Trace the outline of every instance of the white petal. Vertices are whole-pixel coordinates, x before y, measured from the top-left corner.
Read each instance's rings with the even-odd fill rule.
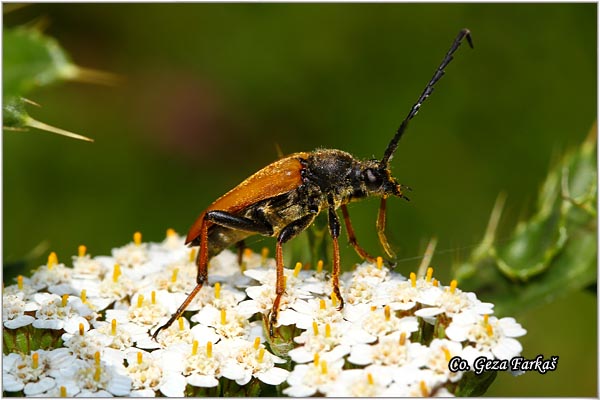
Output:
[[[499,359],[509,359],[516,356],[520,354],[522,350],[522,346],[518,340],[510,338],[502,338],[491,350],[494,355]]]
[[[216,387],[219,381],[213,376],[194,374],[187,377],[187,383],[193,386],[200,387]]]
[[[278,385],[285,381],[289,375],[289,371],[277,367],[273,367],[267,371],[261,372],[256,375],[258,379],[267,384],[272,385]]]
[[[64,322],[63,320],[53,319],[45,320],[39,319],[37,319],[32,323],[33,327],[40,329],[48,329],[59,330],[63,328],[64,326]]]
[[[429,307],[427,308],[423,308],[416,311],[415,314],[416,315],[420,317],[426,318],[435,316],[441,314],[444,310],[438,307]]]
[[[21,327],[26,326],[32,323],[35,319],[34,317],[27,315],[23,315],[14,319],[5,321],[4,326],[8,329],[17,329]]]
[[[43,393],[53,388],[56,384],[54,379],[49,377],[42,377],[39,381],[35,382],[31,382],[26,384],[24,390],[24,394],[27,396],[31,396]]]
[[[11,374],[3,374],[2,385],[2,389],[5,391],[10,392],[14,392],[23,390],[24,386],[24,383]]]
[[[287,388],[283,390],[283,393],[288,396],[293,397],[306,397],[313,396],[316,392],[316,388],[307,386],[305,385],[295,385]]]
[[[108,384],[106,389],[111,393],[116,396],[127,396],[131,392],[132,380],[127,376],[119,374],[114,373],[111,380]]]
[[[186,384],[186,379],[182,375],[173,373],[167,376],[160,387],[160,392],[164,395],[168,397],[183,397]]]

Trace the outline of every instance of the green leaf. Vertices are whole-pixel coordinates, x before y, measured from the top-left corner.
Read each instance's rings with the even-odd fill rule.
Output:
[[[494,303],[497,315],[507,315],[544,302],[548,302],[570,291],[585,289],[597,281],[596,263],[597,255],[597,201],[596,132],[594,128],[582,145],[574,151],[568,152],[550,172],[541,188],[533,217],[520,223],[506,244],[494,243],[493,233],[488,232],[482,242],[467,261],[455,268],[455,277],[463,289],[477,292],[479,297]]]
[[[54,39],[44,35],[36,29],[23,27],[4,30],[4,43],[3,62],[4,74],[3,81],[4,87],[3,91],[5,99],[10,96],[19,97],[25,95],[34,88],[49,85],[61,79],[68,79],[76,75],[77,68],[72,63],[69,57]]]

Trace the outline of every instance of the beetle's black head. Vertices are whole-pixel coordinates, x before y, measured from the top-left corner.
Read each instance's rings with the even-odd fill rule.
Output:
[[[379,160],[367,160],[359,163],[356,173],[358,183],[357,188],[360,188],[354,197],[379,196],[395,196],[407,199],[402,191],[409,188],[400,184],[391,174],[390,170],[386,165],[382,165]]]

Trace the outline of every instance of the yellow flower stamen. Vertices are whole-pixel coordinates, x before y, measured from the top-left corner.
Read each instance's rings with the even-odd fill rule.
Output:
[[[179,330],[182,331],[183,331],[185,327],[184,322],[184,321],[183,317],[179,317],[178,320]]]
[[[194,261],[196,257],[196,250],[197,249],[193,248],[190,250],[189,257],[189,262],[194,262]]]
[[[312,324],[314,336],[317,336],[319,332],[317,322],[315,321],[314,320]]]
[[[60,386],[60,397],[64,398],[67,397],[67,391],[65,386]]]
[[[83,323],[79,323],[79,332],[80,336],[83,336],[84,334],[84,325]]]
[[[328,373],[328,369],[327,362],[324,360],[322,360],[321,363],[321,372],[324,376],[325,375]]]
[[[55,252],[51,252],[48,257],[47,264],[48,269],[50,270],[54,267],[53,266],[58,264],[58,260],[57,255]]]
[[[80,257],[84,257],[86,253],[87,249],[85,245],[82,245],[78,246],[78,256]]]
[[[221,324],[224,325],[227,323],[226,316],[226,311],[225,309],[221,309],[220,315],[221,317]]]
[[[332,291],[331,296],[332,304],[335,308],[336,307],[338,303],[338,299],[336,293]]]
[[[193,356],[197,355],[199,342],[196,340],[194,340],[192,346],[192,356]]]
[[[215,299],[220,299],[221,290],[221,286],[220,282],[216,282],[214,286],[214,295]]]
[[[208,358],[212,358],[212,354],[213,346],[212,342],[208,341],[207,340],[206,349],[206,354]]]
[[[326,308],[326,304],[324,299],[320,299],[320,308],[321,310],[325,310]]]
[[[329,323],[327,323],[325,327],[325,336],[326,338],[330,338],[331,336],[331,327]]]
[[[429,392],[426,384],[425,381],[421,380],[420,382],[420,386],[421,394],[423,397],[427,397],[429,396]]]
[[[19,290],[23,290],[23,277],[22,275],[18,275],[17,280],[18,288]]]
[[[39,354],[36,352],[35,351],[32,355],[32,367],[33,369],[37,369],[39,366]]]
[[[156,292],[153,290],[151,293],[151,304],[154,305],[156,304]]]
[[[377,309],[377,306],[373,305],[370,307],[370,311],[373,312]]]
[[[406,342],[406,333],[404,332],[402,332],[399,339],[399,344],[400,346],[404,346]]]
[[[269,249],[267,247],[263,247],[261,251],[261,264],[263,265],[265,264],[269,253]]]
[[[441,347],[441,348],[444,353],[446,361],[449,362],[451,358],[451,354],[449,350],[444,346]]]
[[[430,282],[432,278],[433,273],[433,269],[434,268],[431,267],[427,268],[426,276],[425,280],[426,282]]]
[[[457,279],[456,281],[455,279],[451,281],[449,289],[450,293],[455,293],[455,291],[457,287]]]
[[[489,322],[489,317],[486,313],[486,315],[484,315],[484,323],[488,336],[492,337],[494,333],[492,325]]]
[[[97,382],[99,382],[101,378],[101,367],[99,366],[97,366],[95,370],[94,376],[94,380]]]
[[[386,321],[390,321],[391,315],[391,310],[389,305],[386,305],[384,308],[384,313],[385,319]]]
[[[142,242],[142,236],[141,232],[138,231],[134,233],[133,238],[134,243],[136,246],[140,246]]]
[[[112,279],[115,284],[117,282],[119,277],[122,273],[121,272],[120,266],[119,264],[115,264],[114,266]]]
[[[111,335],[114,336],[116,335],[117,331],[117,323],[116,319],[112,319],[111,324]]]
[[[368,373],[367,376],[367,381],[369,385],[374,385],[374,379],[371,373]]]
[[[318,366],[320,361],[320,357],[318,353],[315,353],[314,355],[313,362],[315,367],[317,367]]]
[[[257,356],[257,361],[260,363],[262,363],[264,358],[265,350],[264,348],[260,348],[260,349]]]
[[[87,301],[87,291],[86,289],[82,289],[80,296],[82,303],[86,303]]]
[[[257,336],[254,340],[254,349],[257,350],[259,349],[261,341],[260,342],[260,337]]]
[[[243,252],[243,258],[250,258],[253,254],[253,253],[252,249],[248,248],[245,248]]]
[[[298,262],[297,262],[294,269],[293,276],[297,278],[302,268],[302,263]]]
[[[144,297],[141,293],[139,296],[138,294],[137,303],[137,307],[140,308],[143,306],[144,298]]]
[[[414,288],[416,287],[416,274],[413,272],[410,273],[411,286]]]
[[[166,232],[166,237],[171,237],[176,235],[176,231],[174,229],[170,228],[168,228]]]
[[[69,294],[63,294],[62,297],[62,307],[66,307],[66,306],[68,303]]]
[[[382,269],[383,263],[383,258],[380,256],[379,255],[376,259],[376,265],[378,269]]]
[[[323,269],[323,264],[324,264],[323,260],[319,260],[317,263],[317,273],[321,273]]]
[[[95,364],[98,368],[101,364],[100,362],[101,360],[101,356],[99,351],[96,351],[94,354],[94,358]]]
[[[432,284],[433,286],[437,287],[439,286],[439,282],[438,280],[434,278]]]
[[[171,280],[172,283],[175,283],[177,281],[177,277],[179,270],[178,268],[175,268],[172,273]]]
[[[143,356],[142,352],[138,352],[137,355],[137,362],[138,364],[142,364],[143,360]]]

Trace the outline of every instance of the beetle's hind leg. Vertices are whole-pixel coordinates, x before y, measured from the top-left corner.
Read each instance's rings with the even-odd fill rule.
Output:
[[[285,290],[283,256],[282,245],[297,235],[308,227],[313,221],[315,217],[315,214],[309,214],[289,224],[281,230],[277,238],[276,251],[276,295],[270,315],[269,320],[269,333],[272,338],[274,335],[274,327],[277,323],[277,319],[280,306],[281,298]]]
[[[332,280],[333,292],[339,301],[338,310],[342,309],[344,305],[344,301],[339,288],[340,260],[338,236],[340,232],[340,222],[335,210],[333,199],[331,197],[327,199],[329,204],[328,213],[329,228],[333,243],[333,253]]]

